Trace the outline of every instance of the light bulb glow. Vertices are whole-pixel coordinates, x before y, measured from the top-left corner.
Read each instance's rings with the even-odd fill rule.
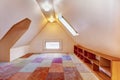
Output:
[[[55,21],[55,19],[52,15],[48,20],[48,21],[53,22]]]

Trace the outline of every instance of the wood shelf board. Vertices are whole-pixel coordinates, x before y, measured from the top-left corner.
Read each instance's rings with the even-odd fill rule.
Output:
[[[103,80],[111,80],[111,78],[103,73],[99,71],[94,71],[94,72],[96,75],[97,76],[101,78]]]
[[[106,71],[110,73],[111,73],[111,68],[109,67],[103,66],[99,66],[102,68]]]
[[[84,54],[81,53],[80,56],[81,54],[84,58]]]
[[[91,59],[87,57],[84,57],[91,61],[95,64],[99,66],[99,60]]]
[[[97,60],[93,60],[93,64],[94,63],[99,66],[99,61]]]
[[[84,62],[83,60],[84,58],[83,59],[79,58],[84,64]]]
[[[80,54],[82,54],[84,53],[78,52],[76,53]]]
[[[111,62],[113,62],[102,57],[100,59],[100,66],[110,67],[111,66]]]
[[[80,54],[79,58],[81,55],[81,57],[85,57],[84,56]]]
[[[92,62],[99,66],[99,61],[98,60],[87,58],[92,61],[94,61]]]
[[[91,66],[93,65],[89,63],[85,63],[90,69],[94,68]]]

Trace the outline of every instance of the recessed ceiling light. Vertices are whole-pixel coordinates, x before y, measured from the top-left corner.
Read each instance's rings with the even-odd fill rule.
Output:
[[[48,21],[53,22],[55,21],[55,19],[52,15],[48,20]]]
[[[52,9],[52,5],[47,1],[45,1],[45,2],[41,4],[41,6],[44,10],[48,12],[49,11]]]
[[[58,18],[60,22],[64,25],[64,28],[65,26],[67,30],[74,36],[80,35],[74,30],[75,29],[71,26],[70,25],[66,20],[65,20],[61,14],[57,16],[59,17]]]

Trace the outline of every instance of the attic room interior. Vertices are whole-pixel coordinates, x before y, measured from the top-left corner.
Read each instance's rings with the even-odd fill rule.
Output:
[[[1,0],[0,3],[0,80],[120,80],[120,23],[120,1],[118,0],[60,0]]]

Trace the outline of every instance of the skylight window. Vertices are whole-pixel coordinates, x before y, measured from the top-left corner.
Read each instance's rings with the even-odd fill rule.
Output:
[[[74,36],[80,35],[72,28],[74,27],[71,27],[69,23],[61,16],[63,15],[59,15],[58,18],[60,22],[64,25],[64,28],[65,26],[67,30]]]

